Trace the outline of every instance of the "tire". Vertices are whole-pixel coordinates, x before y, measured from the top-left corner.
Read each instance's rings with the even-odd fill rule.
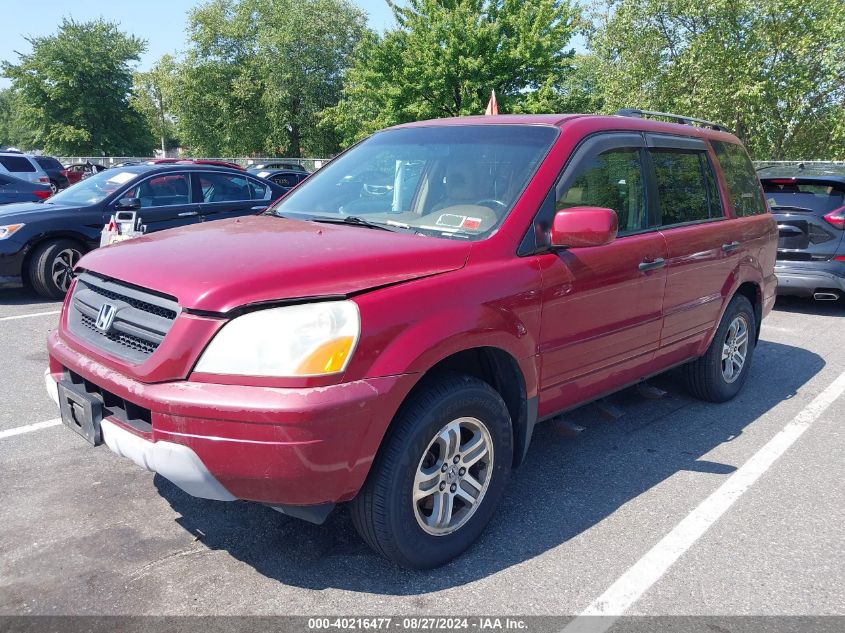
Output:
[[[49,187],[50,185],[51,194],[54,195],[59,191],[59,187],[57,182],[51,179]]]
[[[746,381],[751,366],[756,340],[756,319],[754,310],[747,298],[741,295],[735,295],[731,301],[723,316],[712,342],[704,355],[684,367],[686,382],[689,390],[694,397],[711,402],[720,403],[728,401],[735,397]],[[742,338],[740,333],[744,327],[746,345],[736,344],[737,340]],[[741,366],[737,367],[737,362],[744,348],[744,354]],[[729,354],[728,359],[723,359],[723,353]],[[738,330],[733,329],[739,323]]]
[[[30,260],[28,273],[31,284],[36,293],[46,298],[53,299],[63,299],[73,278],[72,270],[83,254],[81,247],[77,242],[67,239],[54,240],[37,246]]]
[[[513,456],[513,442],[510,416],[502,399],[487,383],[466,375],[450,372],[426,381],[403,405],[392,424],[362,489],[351,503],[351,519],[362,538],[378,553],[403,567],[413,569],[431,569],[442,565],[463,552],[478,538],[493,515],[509,479]],[[454,447],[457,428],[461,433],[456,452],[437,438],[453,438],[450,444]],[[452,498],[450,520],[446,521],[447,513],[437,514],[434,507],[448,508],[447,496]],[[415,501],[413,492],[419,486],[426,488]],[[482,443],[492,448],[480,459]],[[463,500],[469,496],[479,501],[471,505]],[[469,451],[460,455],[461,447]]]

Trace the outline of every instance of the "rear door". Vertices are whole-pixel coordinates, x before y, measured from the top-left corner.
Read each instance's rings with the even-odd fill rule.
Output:
[[[655,221],[666,240],[668,255],[663,327],[657,362],[663,368],[690,357],[717,323],[733,271],[738,261],[742,244],[736,239],[737,229],[726,216],[719,191],[713,160],[704,141],[698,138],[647,134],[648,154],[652,168]]]
[[[248,215],[258,213],[266,209],[270,202],[270,190],[268,186],[260,181],[240,173],[210,172],[195,172],[198,182],[195,192],[201,198],[202,221],[211,221]]]
[[[843,232],[825,219],[826,215],[833,214],[845,207],[845,183],[819,178],[788,177],[784,178],[763,178],[762,183],[769,206],[778,224],[779,237],[777,259],[782,262],[797,261],[828,261],[836,255],[842,242]]]
[[[200,204],[192,200],[191,176],[190,172],[167,172],[146,178],[123,194],[122,198],[134,198],[139,200],[141,207],[137,212],[141,224],[146,227],[147,233],[197,223],[200,219]]]

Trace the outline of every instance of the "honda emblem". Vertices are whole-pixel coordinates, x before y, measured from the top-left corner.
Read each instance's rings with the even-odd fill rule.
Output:
[[[103,333],[108,333],[111,328],[117,311],[114,305],[105,302],[100,308],[96,320],[95,325],[98,330]]]

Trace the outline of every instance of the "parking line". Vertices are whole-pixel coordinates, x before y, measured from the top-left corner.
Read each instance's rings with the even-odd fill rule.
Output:
[[[5,438],[19,435],[59,425],[63,422],[59,418],[49,420],[24,426],[4,430],[0,431],[0,439],[5,439]]]
[[[772,465],[845,391],[845,372],[839,376],[791,421],[736,471],[715,491],[700,504],[583,611],[563,629],[563,633],[603,633],[649,589]]]
[[[54,311],[49,311],[19,315],[12,316],[0,317],[0,321],[14,320],[28,318],[43,316],[54,315],[60,314],[59,310]]]

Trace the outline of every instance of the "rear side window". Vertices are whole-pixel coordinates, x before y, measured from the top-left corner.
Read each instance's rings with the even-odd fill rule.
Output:
[[[742,146],[736,144],[714,141],[712,144],[724,176],[728,190],[732,200],[734,212],[737,217],[743,217],[764,214],[767,210],[761,198],[758,177],[747,153]]]
[[[268,187],[264,184],[254,180],[249,180],[251,190],[252,200],[262,200],[269,199],[270,195],[270,191]]]
[[[600,154],[583,164],[571,185],[556,200],[556,210],[582,206],[604,207],[612,209],[617,213],[619,221],[619,234],[623,235],[645,229],[647,221],[646,203],[640,154],[640,150],[635,148],[611,150]]]
[[[31,173],[36,171],[36,169],[28,159],[22,156],[0,156],[0,163],[10,172],[27,172]]]
[[[49,157],[35,157],[36,162],[44,169],[60,170],[64,168],[62,166],[55,158]]]
[[[200,177],[204,203],[246,201],[252,200],[252,189],[248,180],[243,176],[220,173],[203,173]]]
[[[824,215],[845,206],[845,187],[842,183],[822,181],[804,181],[794,178],[774,178],[762,181],[764,191],[769,205],[773,209],[788,209],[794,211],[809,211],[819,214]]]
[[[723,216],[714,174],[705,152],[657,148],[649,150],[654,168],[660,215],[660,226],[667,226],[718,218]]]

